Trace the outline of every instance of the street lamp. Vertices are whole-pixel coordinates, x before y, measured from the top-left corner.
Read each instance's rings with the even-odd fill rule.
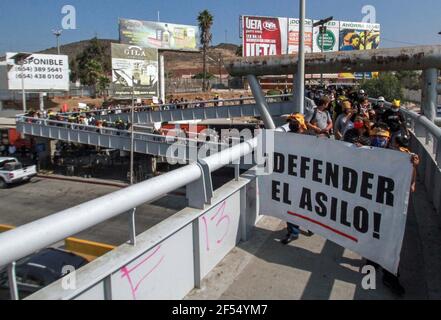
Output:
[[[26,105],[26,97],[24,81],[25,76],[24,73],[24,64],[27,59],[33,55],[30,53],[18,53],[11,57],[12,60],[14,60],[14,65],[19,65],[21,74],[20,77],[21,77],[22,95],[23,112],[26,113],[27,106]]]
[[[333,16],[330,17],[326,18],[316,22],[316,23],[313,24],[313,28],[320,27],[319,32],[319,33],[321,37],[321,43],[320,48],[321,46],[321,52],[324,53],[324,37],[327,32],[327,27],[324,25],[333,20]],[[323,73],[321,73],[321,78],[320,82],[323,87]]]
[[[52,30],[52,32],[55,36],[56,37],[57,49],[57,54],[60,55],[60,51],[59,38],[61,36],[62,32],[62,30]]]
[[[299,13],[300,22],[299,39],[298,56],[298,60],[297,79],[296,84],[297,88],[296,93],[296,111],[303,114],[304,112],[304,102],[305,96],[304,98],[305,84],[305,43],[304,39],[305,33],[305,27],[306,5],[306,0],[299,0]]]

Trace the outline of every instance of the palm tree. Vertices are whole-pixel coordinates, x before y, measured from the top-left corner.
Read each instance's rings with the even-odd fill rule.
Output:
[[[203,52],[203,75],[204,73],[203,82],[203,91],[207,91],[208,87],[206,82],[207,80],[207,63],[206,58],[207,54],[207,50],[212,40],[211,26],[212,28],[214,18],[208,10],[203,10],[205,11],[200,12],[197,19],[199,24],[200,34],[200,41],[202,46]]]

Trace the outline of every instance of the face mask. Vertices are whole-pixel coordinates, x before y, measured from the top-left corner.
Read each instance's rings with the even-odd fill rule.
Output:
[[[371,139],[371,146],[376,147],[382,148],[386,148],[388,143],[388,142],[387,138],[381,137],[375,137]]]
[[[390,109],[394,112],[398,112],[399,110],[399,108],[392,108]]]

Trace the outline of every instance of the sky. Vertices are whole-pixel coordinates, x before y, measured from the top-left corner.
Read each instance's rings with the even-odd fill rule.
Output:
[[[95,36],[108,39],[118,39],[118,18],[125,18],[158,21],[158,10],[161,22],[196,25],[196,18],[199,12],[207,8],[214,16],[213,39],[214,45],[224,42],[240,44],[239,31],[239,15],[248,15],[290,17],[297,18],[299,14],[299,0],[293,0],[23,0],[7,1],[1,0],[0,5],[0,55],[6,52],[22,51],[35,52],[55,46],[55,38],[52,34],[52,29],[61,29],[61,22],[64,16],[61,11],[64,5],[73,5],[76,10],[76,30],[64,30],[60,40],[62,44],[89,39]],[[363,16],[362,9],[365,5],[375,6],[376,22],[381,24],[382,48],[418,45],[440,44],[441,21],[439,17],[441,10],[441,0],[306,0],[307,4],[306,12],[307,18],[318,20],[332,15],[335,20],[350,21],[362,21]]]

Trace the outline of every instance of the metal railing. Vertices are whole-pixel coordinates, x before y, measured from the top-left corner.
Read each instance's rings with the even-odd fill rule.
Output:
[[[130,130],[122,130],[113,128],[93,126],[84,124],[71,123],[63,121],[44,119],[46,118],[37,118],[21,116],[16,116],[16,124],[34,124],[46,127],[62,128],[77,131],[96,133],[103,135],[119,137],[131,137],[131,134]],[[228,147],[228,145],[223,143],[218,142],[206,141],[206,135],[198,135],[200,139],[183,138],[176,134],[171,134],[174,130],[166,130],[170,133],[166,135],[152,134],[154,133],[136,132],[134,133],[135,139],[148,142],[172,144],[179,143],[186,145],[193,143],[198,144],[203,143],[209,145]]]
[[[135,112],[167,111],[179,109],[178,107],[182,107],[182,109],[200,109],[212,107],[216,104],[219,106],[239,106],[245,102],[255,102],[255,97],[243,97],[241,98],[237,98],[221,99],[217,100],[213,99],[209,100],[192,101],[175,103],[155,104],[151,106],[135,106]],[[95,114],[103,116],[115,114],[130,113],[132,106],[126,107],[114,107],[110,109],[106,109],[106,108],[83,111],[60,113],[60,115],[64,115],[66,116],[79,113],[84,114]],[[292,94],[287,94],[285,95],[274,95],[265,97],[268,103],[287,101],[292,98]],[[206,105],[203,107],[197,107],[197,105],[202,105]]]
[[[232,147],[204,159],[202,167],[199,163],[193,163],[163,175],[102,197],[93,200],[30,223],[8,232],[0,234],[0,266],[6,266],[21,258],[29,255],[39,250],[128,211],[143,204],[154,200],[164,195],[198,180],[205,174],[213,172],[251,153],[257,145],[257,138],[248,141]]]

